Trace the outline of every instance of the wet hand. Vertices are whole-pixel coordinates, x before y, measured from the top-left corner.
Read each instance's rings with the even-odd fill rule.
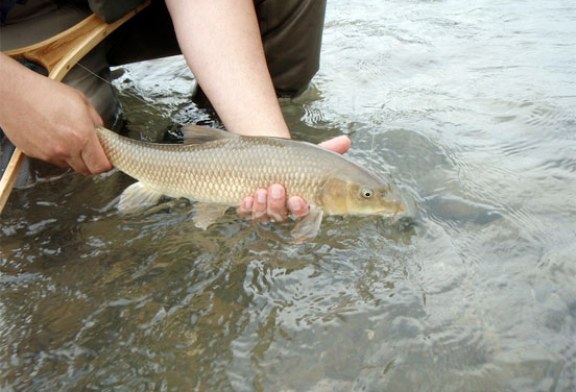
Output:
[[[290,216],[296,219],[302,218],[308,214],[309,210],[309,205],[304,199],[298,196],[292,196],[287,198],[285,188],[281,185],[275,184],[266,189],[259,189],[253,196],[249,196],[244,199],[241,206],[237,209],[237,213],[242,217],[266,221],[283,222]],[[320,146],[338,153],[343,154],[350,148],[351,142],[347,136],[339,136],[321,143]]]
[[[263,221],[284,222],[289,215],[296,219],[307,215],[309,207],[305,201],[300,196],[294,196],[287,198],[285,190],[283,186],[279,184],[275,184],[266,189],[259,189],[253,196],[249,196],[244,199],[242,204],[237,210],[239,215],[243,217]]]
[[[95,129],[95,125],[102,125],[102,120],[88,100],[81,92],[68,86],[32,72],[14,61],[3,56],[2,64],[10,74],[10,78],[6,78],[7,85],[0,89],[2,101],[0,112],[0,125],[10,141],[27,155],[60,166],[69,167],[82,174],[97,174],[111,169],[111,165],[100,144]]]

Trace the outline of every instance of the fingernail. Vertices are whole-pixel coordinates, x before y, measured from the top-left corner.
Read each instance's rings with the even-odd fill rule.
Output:
[[[253,199],[252,197],[248,197],[244,199],[243,204],[243,208],[246,210],[251,210],[253,206]]]
[[[302,207],[301,203],[299,199],[289,199],[288,204],[289,209],[293,212],[299,211]]]
[[[281,199],[283,196],[283,188],[280,186],[275,185],[271,187],[270,188],[270,194],[273,199]]]
[[[267,196],[267,192],[264,190],[258,190],[256,194],[256,198],[258,203],[266,203]]]

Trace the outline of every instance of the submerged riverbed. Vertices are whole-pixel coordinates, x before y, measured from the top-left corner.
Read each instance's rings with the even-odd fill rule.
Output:
[[[273,240],[285,227],[254,228],[250,223],[229,218],[205,231],[194,228],[190,203],[176,203],[171,209],[128,219],[118,216],[112,204],[132,180],[118,171],[92,178],[70,175],[15,192],[0,220],[0,390],[211,391],[576,391],[576,5],[568,0],[495,2],[491,1],[329,1],[320,70],[310,90],[301,98],[281,103],[295,138],[316,142],[345,133],[354,141],[348,156],[373,170],[389,172],[417,210],[412,224],[395,224],[376,218],[326,218],[317,239],[301,246]],[[210,116],[189,102],[194,82],[181,56],[119,68],[115,84],[123,101],[128,129],[134,137],[156,139],[175,124],[208,120]]]

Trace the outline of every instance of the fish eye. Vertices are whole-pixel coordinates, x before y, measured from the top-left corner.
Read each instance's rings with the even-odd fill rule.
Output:
[[[366,199],[369,199],[373,197],[374,193],[374,192],[372,189],[368,188],[363,188],[361,191],[361,196]]]

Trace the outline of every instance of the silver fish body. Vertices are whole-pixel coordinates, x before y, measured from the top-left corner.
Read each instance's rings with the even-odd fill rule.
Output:
[[[189,198],[200,202],[228,206],[238,206],[246,196],[252,195],[258,188],[266,188],[275,183],[284,185],[288,196],[298,195],[304,198],[312,207],[329,214],[374,214],[390,216],[404,210],[403,204],[390,183],[338,154],[308,143],[269,137],[249,137],[204,127],[190,126],[184,128],[185,141],[184,145],[149,143],[126,138],[103,128],[97,130],[102,146],[113,165],[125,173],[139,180],[140,184],[127,188],[123,209],[132,209],[133,204],[153,204],[160,195]],[[141,194],[149,194],[142,199]]]

